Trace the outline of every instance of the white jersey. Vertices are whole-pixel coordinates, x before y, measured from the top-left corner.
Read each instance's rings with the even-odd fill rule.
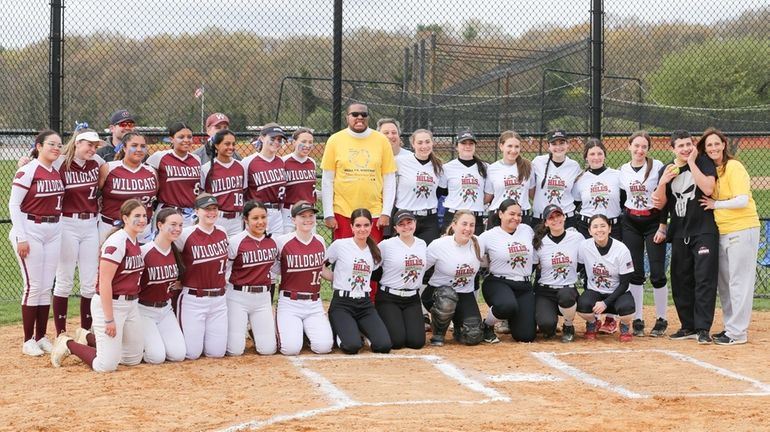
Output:
[[[436,209],[438,206],[436,191],[439,181],[439,177],[435,172],[432,163],[423,164],[411,154],[402,156],[405,153],[403,149],[396,159],[397,169],[396,208],[401,209],[406,209],[414,211]]]
[[[597,175],[587,171],[577,180],[573,188],[573,192],[574,200],[582,202],[580,213],[584,217],[589,218],[596,214],[603,214],[611,219],[616,218],[621,214],[620,192],[621,188],[620,173],[618,170],[611,168],[606,168],[601,174]]]
[[[422,281],[427,262],[427,246],[424,240],[414,237],[414,243],[410,246],[406,245],[399,237],[393,237],[379,243],[379,247],[381,251],[383,260],[382,265],[383,272],[380,283],[383,286],[400,290],[418,290],[422,285]]]
[[[645,210],[653,208],[651,196],[658,184],[659,180],[659,173],[663,166],[662,162],[658,160],[652,160],[652,168],[646,181],[644,179],[647,168],[646,164],[642,166],[638,171],[632,168],[630,162],[621,166],[620,171],[621,186],[626,192],[627,196],[625,207],[638,210]]]
[[[371,291],[370,284],[371,274],[377,267],[368,246],[362,249],[356,244],[353,238],[337,239],[332,243],[326,251],[325,261],[335,264],[333,280],[332,286],[336,290],[353,292],[353,297],[364,297],[367,293]]]
[[[414,153],[411,151],[401,147],[397,155],[396,153],[394,156],[397,164],[399,163],[399,158],[407,158],[414,157]]]
[[[580,246],[578,256],[578,262],[584,264],[586,272],[588,285],[587,288],[604,294],[611,294],[619,285],[620,281],[619,276],[625,274],[632,273],[634,270],[632,259],[629,249],[621,242],[613,239],[609,250],[606,255],[602,256],[598,250],[593,239],[589,238],[584,240]]]
[[[427,248],[427,269],[434,265],[434,272],[429,281],[430,285],[435,287],[450,286],[458,293],[470,293],[474,291],[474,279],[480,267],[480,263],[471,241],[462,246],[456,243],[453,236],[445,236],[433,241]],[[483,251],[483,245],[481,239],[479,246]]]
[[[532,162],[532,170],[535,183],[535,193],[532,206],[533,214],[536,218],[541,218],[543,209],[550,204],[556,204],[567,214],[574,212],[575,208],[573,200],[572,191],[575,180],[582,170],[576,162],[568,157],[565,160],[558,168],[552,161],[548,167],[549,162],[549,155],[546,154],[535,157]],[[543,183],[545,175],[546,168],[548,168],[547,177]]]
[[[443,173],[439,180],[439,187],[448,188],[448,195],[444,202],[444,207],[455,212],[459,210],[468,210],[476,212],[481,212],[485,210],[483,195],[485,187],[485,179],[481,176],[475,163],[469,167],[464,166],[458,159],[455,159],[443,165]]]
[[[485,193],[495,196],[489,206],[490,209],[497,209],[503,200],[508,199],[512,199],[519,203],[523,211],[531,209],[529,198],[529,190],[535,186],[534,177],[531,172],[530,178],[520,179],[516,163],[509,165],[505,164],[501,159],[488,167],[487,177],[485,185]]]
[[[578,279],[577,269],[579,248],[585,239],[583,235],[573,229],[568,229],[559,243],[555,243],[548,235],[544,236],[540,249],[535,251],[535,261],[539,263],[540,267],[540,278],[538,282],[543,285],[559,286],[570,285],[574,285]]]
[[[531,276],[533,263],[533,250],[532,243],[534,232],[528,225],[520,224],[511,235],[498,226],[482,233],[479,237],[483,246],[482,253],[489,257],[489,270],[492,275],[507,278],[522,278]]]

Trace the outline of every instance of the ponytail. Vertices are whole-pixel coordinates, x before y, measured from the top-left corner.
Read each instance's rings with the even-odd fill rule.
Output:
[[[552,153],[549,152],[549,155],[544,174],[543,179],[540,186],[541,189],[545,188],[546,180],[547,180],[547,176],[551,161],[552,161]]]
[[[366,240],[367,245],[373,258],[375,265],[379,265],[382,261],[382,257],[381,252],[377,244],[370,235]]]
[[[642,183],[646,182],[652,169],[653,163],[651,158],[650,157],[646,157],[646,165],[645,174]]]
[[[543,238],[548,234],[549,230],[545,223],[545,221],[541,221],[540,223],[535,226],[533,241],[533,248],[538,251],[542,246]]]
[[[487,170],[486,165],[484,161],[474,154],[472,159],[476,162],[477,169],[482,178],[486,179],[487,175]]]

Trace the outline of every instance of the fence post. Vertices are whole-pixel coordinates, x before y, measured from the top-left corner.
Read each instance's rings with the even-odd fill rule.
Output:
[[[51,8],[51,14],[49,46],[49,126],[51,129],[61,133],[62,125],[62,112],[61,114],[62,102],[61,90],[63,77],[62,72],[62,0],[51,0],[50,4]]]
[[[343,0],[334,0],[333,37],[333,71],[332,108],[332,124],[331,133],[336,131],[342,126],[342,103],[341,99],[342,87],[342,21],[343,17],[342,13],[343,5]]]
[[[592,0],[591,19],[591,108],[591,136],[597,138],[601,138],[602,104],[601,91],[603,67],[603,33],[604,29],[603,16],[603,0]]]

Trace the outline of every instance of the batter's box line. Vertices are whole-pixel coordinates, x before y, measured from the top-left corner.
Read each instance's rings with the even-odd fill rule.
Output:
[[[547,365],[589,385],[607,390],[628,398],[634,399],[649,398],[655,396],[682,397],[711,397],[734,396],[770,396],[770,386],[755,379],[675,351],[656,349],[637,350],[629,349],[627,350],[594,350],[563,352],[559,353],[553,352],[534,352],[530,354]],[[620,385],[610,383],[588,373],[557,358],[558,356],[579,355],[634,354],[637,353],[657,353],[667,355],[679,361],[686,362],[705,369],[722,376],[751,384],[758,391],[715,393],[659,393],[654,395],[643,393],[635,392]]]
[[[319,415],[343,410],[353,407],[378,407],[423,404],[484,404],[492,402],[509,402],[510,398],[465,375],[461,370],[441,357],[433,355],[371,354],[351,356],[329,355],[294,357],[288,358],[307,379],[317,386],[321,392],[332,404],[331,406],[275,416],[261,421],[252,421],[232,426],[222,430],[229,432],[258,429],[282,422],[309,418]],[[306,367],[305,362],[324,361],[339,361],[368,360],[373,359],[389,360],[396,359],[416,359],[424,361],[432,365],[445,375],[457,381],[470,390],[485,395],[486,399],[469,401],[465,400],[417,400],[378,402],[364,402],[356,401],[321,374]]]

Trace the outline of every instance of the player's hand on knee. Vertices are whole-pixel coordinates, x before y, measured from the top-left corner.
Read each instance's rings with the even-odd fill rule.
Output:
[[[599,314],[603,313],[606,309],[606,304],[602,301],[597,301],[592,309],[595,314]]]
[[[105,334],[110,337],[115,337],[116,335],[116,326],[114,320],[112,322],[108,323],[105,324]]]
[[[29,242],[25,241],[22,241],[17,243],[17,252],[20,258],[24,259],[28,256],[30,249]]]

